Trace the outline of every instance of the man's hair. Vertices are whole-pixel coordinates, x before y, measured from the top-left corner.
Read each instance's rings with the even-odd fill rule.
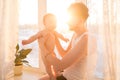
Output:
[[[85,22],[86,21],[89,15],[88,13],[88,9],[87,6],[80,2],[75,3],[71,4],[69,8],[68,9],[68,13],[74,17],[82,18]]]
[[[45,26],[45,20],[50,17],[53,17],[53,19],[56,19],[56,16],[55,15],[51,13],[47,13],[47,14],[43,16],[43,23]]]

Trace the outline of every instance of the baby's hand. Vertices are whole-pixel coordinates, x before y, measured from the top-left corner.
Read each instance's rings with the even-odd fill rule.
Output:
[[[22,45],[26,45],[27,44],[27,40],[22,40]]]

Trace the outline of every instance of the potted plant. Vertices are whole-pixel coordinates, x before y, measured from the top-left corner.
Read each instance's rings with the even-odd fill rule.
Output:
[[[27,55],[33,50],[29,48],[30,49],[20,49],[19,51],[19,44],[17,44],[16,49],[15,58],[14,62],[15,62],[14,74],[17,75],[21,75],[22,73],[23,63],[26,63],[24,64],[31,66],[27,63],[30,63],[26,60],[24,59],[28,56]]]

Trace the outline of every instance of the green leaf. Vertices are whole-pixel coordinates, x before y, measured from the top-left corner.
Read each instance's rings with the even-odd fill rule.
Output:
[[[27,55],[33,50],[29,48],[30,49],[23,49],[19,50],[19,44],[17,44],[16,49],[16,56],[15,54],[16,58],[15,60],[14,63],[15,61],[15,66],[18,66],[23,64],[24,63],[29,66],[31,65],[27,64],[30,62],[27,61],[22,59],[24,59],[28,56]]]
[[[27,55],[33,50],[31,49],[26,49],[24,54]]]
[[[17,44],[16,49],[16,54],[18,52],[19,48],[19,44]]]
[[[15,63],[17,63],[21,62],[21,59],[19,57],[15,59]]]
[[[21,60],[22,59],[25,59],[26,57],[26,55],[20,55]]]
[[[15,66],[17,66],[24,65],[22,63],[20,64],[15,64]]]
[[[20,52],[20,56],[25,56],[29,54],[32,50],[33,49],[22,49]]]
[[[33,67],[27,63],[24,64],[28,65],[26,66]]]
[[[14,62],[15,62],[15,66],[22,65],[22,60],[18,57],[17,57]]]
[[[26,60],[22,60],[23,63],[30,63]]]
[[[21,61],[28,66],[30,67],[32,66],[28,64],[30,63],[26,60]]]
[[[20,54],[24,52],[24,49],[22,49],[17,53],[21,53]]]

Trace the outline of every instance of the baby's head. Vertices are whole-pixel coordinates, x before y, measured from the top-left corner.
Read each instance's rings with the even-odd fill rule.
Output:
[[[43,18],[43,24],[44,24],[46,29],[53,30],[56,28],[57,20],[56,21],[56,16],[50,13],[47,13]]]

